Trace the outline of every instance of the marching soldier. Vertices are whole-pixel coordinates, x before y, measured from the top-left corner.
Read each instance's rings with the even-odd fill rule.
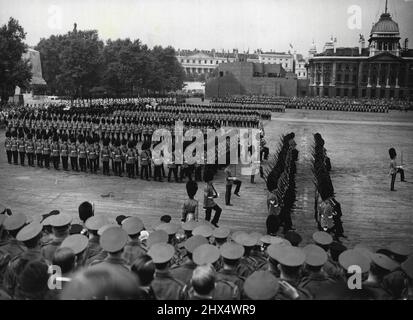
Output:
[[[205,177],[206,186],[204,190],[204,198],[205,220],[210,222],[212,210],[216,210],[213,218],[211,222],[215,227],[218,227],[218,224],[219,220],[222,210],[215,202],[214,199],[218,197],[218,194],[215,189],[213,185],[213,174],[210,172],[206,172]]]
[[[231,168],[229,164],[225,169],[226,179],[226,186],[225,201],[227,206],[233,206],[230,202],[232,189],[232,185],[235,184],[236,186],[234,193],[236,196],[240,197],[239,193],[242,182],[239,180],[234,176],[232,176]]]

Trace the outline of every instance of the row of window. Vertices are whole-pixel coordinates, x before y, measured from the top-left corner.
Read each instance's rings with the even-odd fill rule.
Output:
[[[197,60],[193,59],[194,60],[186,59],[181,59],[180,62],[183,63],[191,63],[191,60],[193,64],[199,63],[197,64],[208,64],[208,61],[209,61],[209,64],[214,64],[214,62],[213,60]],[[216,59],[215,64],[223,63],[225,63],[228,61],[226,60],[217,60]]]

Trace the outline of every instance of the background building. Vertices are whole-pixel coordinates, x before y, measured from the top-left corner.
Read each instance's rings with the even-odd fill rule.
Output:
[[[179,50],[178,48],[176,57],[184,69],[187,75],[204,75],[209,74],[222,63],[243,62],[248,62],[268,64],[280,64],[286,72],[295,73],[299,79],[305,79],[307,76],[307,71],[305,67],[306,61],[301,54],[280,52],[264,52],[259,49],[254,51],[254,53],[245,52],[241,53],[236,49],[231,52],[227,52],[223,51],[219,52],[213,49],[209,51],[205,50]]]
[[[327,43],[322,53],[317,54],[314,46],[310,49],[308,70],[310,82],[309,91],[311,96],[378,98],[413,98],[413,50],[408,49],[408,43],[406,38],[403,49],[400,44],[400,37],[399,26],[391,17],[386,8],[385,12],[381,16],[378,22],[373,25],[367,47],[364,37],[360,35],[358,47],[342,48],[337,48],[334,40]]]
[[[218,97],[222,97],[232,95],[258,95],[281,96],[294,96],[307,94],[305,88],[308,87],[308,83],[299,86],[298,82],[307,80],[298,80],[297,77],[287,77],[288,74],[280,64],[271,64],[246,62],[239,62],[219,64],[218,68],[213,77],[209,78],[206,83],[205,94],[207,98]]]

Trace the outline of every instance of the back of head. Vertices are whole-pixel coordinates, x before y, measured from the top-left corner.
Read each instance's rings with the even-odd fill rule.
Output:
[[[397,154],[395,149],[394,148],[390,148],[388,152],[389,152],[389,155],[391,159],[392,159],[396,158]]]
[[[72,249],[65,247],[62,248],[59,248],[55,251],[53,259],[52,264],[60,267],[63,274],[65,274],[70,272],[74,270],[76,258],[75,254]]]
[[[122,300],[137,299],[140,297],[139,282],[135,276],[127,270],[121,267],[114,266],[107,264],[99,264],[94,266],[82,269],[75,274],[71,281],[64,289],[61,296],[61,300]]]
[[[22,298],[37,299],[43,299],[44,296],[48,289],[48,281],[49,277],[48,270],[48,266],[44,262],[37,260],[29,261],[23,268],[18,276],[17,282],[18,286],[18,290],[22,296]]]
[[[135,260],[131,268],[131,270],[139,279],[142,286],[149,286],[153,279],[154,279],[155,267],[154,263],[149,255],[145,254],[146,255],[142,255]]]
[[[79,217],[82,222],[86,222],[87,219],[94,215],[93,209],[93,205],[89,202],[85,201],[79,205],[78,211],[79,213]]]
[[[191,283],[196,293],[200,294],[201,295],[206,295],[210,294],[213,290],[215,286],[215,282],[216,278],[215,276],[215,272],[211,265],[205,265],[201,266],[198,266],[193,272]]]

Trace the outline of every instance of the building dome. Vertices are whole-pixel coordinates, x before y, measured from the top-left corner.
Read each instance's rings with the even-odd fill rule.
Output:
[[[392,33],[399,34],[399,27],[397,23],[393,21],[389,13],[383,13],[380,18],[379,21],[374,24],[371,31],[371,34],[378,33]]]

